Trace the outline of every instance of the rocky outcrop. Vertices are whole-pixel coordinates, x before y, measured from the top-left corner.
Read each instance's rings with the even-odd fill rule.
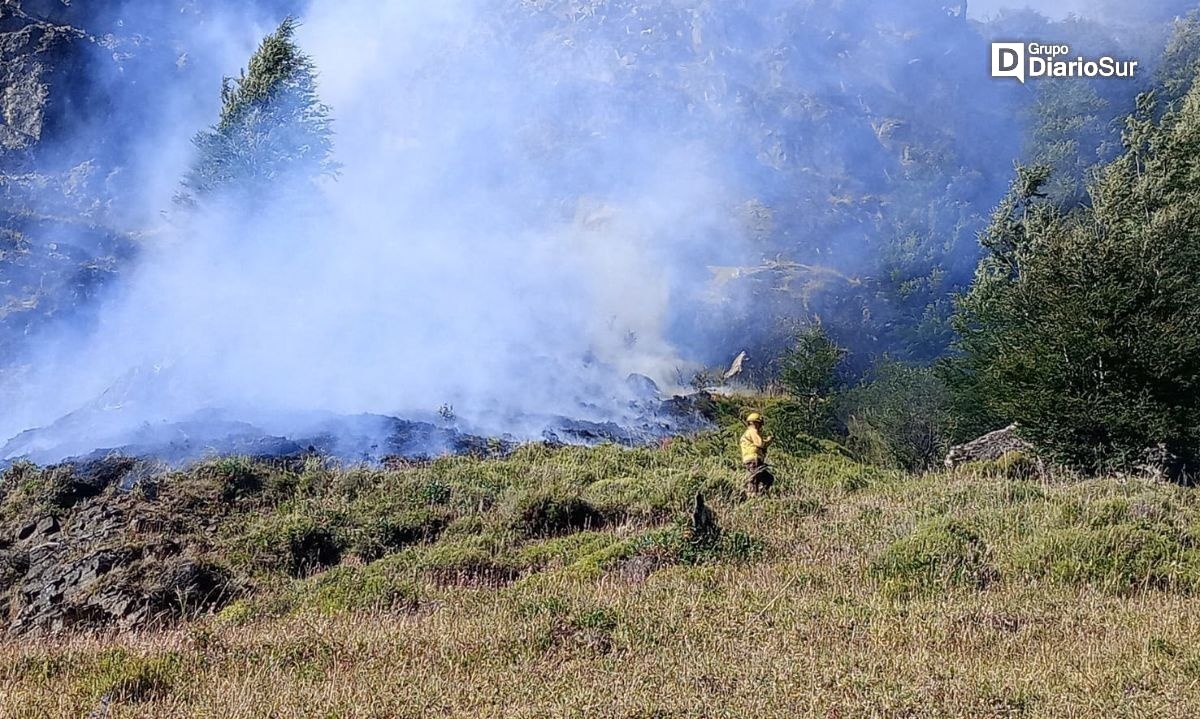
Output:
[[[42,140],[48,125],[52,126],[56,119],[52,103],[69,104],[70,97],[50,92],[53,86],[70,87],[63,74],[71,69],[70,56],[83,51],[81,44],[86,44],[86,33],[76,28],[39,20],[26,14],[16,4],[0,4],[0,162],[10,163],[12,154],[29,152]]]
[[[968,462],[998,460],[1010,453],[1019,452],[1032,453],[1032,445],[1018,436],[1016,424],[991,432],[969,442],[951,447],[943,463],[948,468],[953,468]]]
[[[29,503],[43,512],[24,521],[0,529],[0,604],[6,605],[7,630],[12,633],[53,632],[79,627],[135,627],[165,622],[218,608],[235,595],[234,583],[226,569],[204,558],[206,547],[180,523],[191,522],[184,507],[155,501],[131,479],[147,476],[136,461],[124,456],[84,463],[61,465],[41,474],[35,484],[41,485],[37,501]],[[10,468],[6,489],[20,482],[22,469]]]

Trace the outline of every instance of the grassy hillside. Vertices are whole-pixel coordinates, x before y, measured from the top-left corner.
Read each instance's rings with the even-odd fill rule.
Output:
[[[1036,477],[1022,461],[977,466],[952,474],[902,475],[857,464],[828,443],[798,442],[775,458],[781,483],[769,498],[744,499],[729,427],[653,449],[526,447],[506,458],[452,458],[382,469],[337,469],[318,462],[268,465],[228,458],[157,478],[154,487],[87,500],[135,503],[143,514],[178,521],[131,525],[121,540],[133,544],[168,531],[191,557],[222,567],[231,587],[223,607],[152,632],[65,635],[46,641],[16,636],[0,642],[0,717],[81,717],[109,696],[111,717],[606,717],[885,716],[892,717],[1193,716],[1200,708],[1200,614],[1193,608],[1200,583],[1200,504],[1190,489],[1133,480]],[[4,521],[52,501],[55,471],[17,466],[5,475]],[[723,530],[720,538],[695,537],[687,518],[696,491],[703,493]]]

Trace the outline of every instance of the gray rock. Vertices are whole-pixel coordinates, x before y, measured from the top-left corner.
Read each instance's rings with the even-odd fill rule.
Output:
[[[18,541],[39,540],[43,539],[57,533],[60,528],[57,518],[52,515],[49,515],[28,523],[19,532],[17,537]]]
[[[53,633],[81,627],[99,628],[109,626],[135,628],[221,607],[236,594],[232,578],[224,569],[191,556],[192,546],[169,534],[167,525],[151,521],[164,510],[151,503],[115,490],[80,499],[60,516],[45,516],[26,524],[20,531],[25,540],[0,551],[0,616],[4,616],[9,633]],[[110,487],[118,480],[110,468],[91,468],[89,476],[105,475],[100,485]]]
[[[991,432],[969,442],[951,447],[944,461],[945,466],[950,469],[968,462],[996,460],[1011,452],[1032,452],[1032,445],[1017,435],[1017,425],[1013,425]]]

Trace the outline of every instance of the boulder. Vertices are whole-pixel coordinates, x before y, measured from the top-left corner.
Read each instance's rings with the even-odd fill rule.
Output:
[[[969,442],[954,446],[950,449],[944,461],[945,466],[951,469],[968,462],[997,460],[1013,452],[1032,453],[1032,445],[1018,436],[1016,423],[1002,429],[991,432]]]
[[[18,541],[26,541],[32,539],[43,539],[58,532],[60,528],[57,518],[51,515],[46,516],[27,523],[18,533],[17,538]]]

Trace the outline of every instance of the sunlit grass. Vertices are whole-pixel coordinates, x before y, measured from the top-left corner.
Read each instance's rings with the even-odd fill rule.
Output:
[[[1194,607],[1200,572],[1195,539],[1199,504],[1189,488],[1113,479],[1013,478],[991,468],[912,476],[866,467],[834,454],[776,457],[780,483],[768,498],[743,498],[736,458],[707,437],[653,449],[527,447],[504,459],[449,458],[401,469],[336,469],[317,462],[284,477],[265,470],[258,489],[226,499],[254,508],[232,516],[219,535],[230,562],[254,582],[254,590],[219,613],[170,630],[152,633],[7,640],[0,645],[0,717],[82,717],[108,695],[112,717],[694,717],[878,716],[897,717],[1195,716],[1200,710],[1200,614]],[[673,545],[696,491],[703,492],[728,537],[742,537],[754,547],[689,556]],[[292,566],[283,547],[299,526],[323,529],[340,552],[336,568]],[[228,471],[245,484],[249,469],[236,462]],[[193,476],[225,477],[211,467]]]

